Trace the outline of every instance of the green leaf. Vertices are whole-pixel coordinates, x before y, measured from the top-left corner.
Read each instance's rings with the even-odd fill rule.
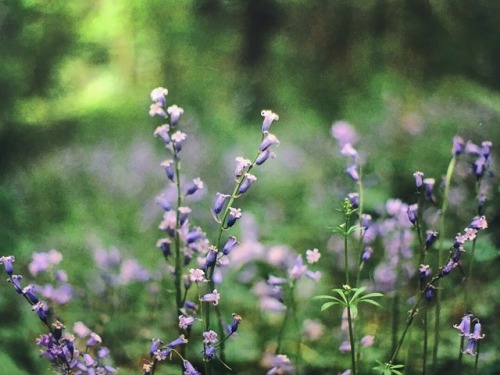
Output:
[[[337,302],[328,302],[324,304],[323,304],[321,308],[321,311],[323,311],[337,304],[340,304]]]

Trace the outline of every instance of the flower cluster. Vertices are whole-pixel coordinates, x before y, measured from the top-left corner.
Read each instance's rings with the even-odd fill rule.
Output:
[[[468,341],[466,348],[462,352],[463,354],[475,356],[479,353],[475,351],[478,345],[478,341],[483,339],[485,336],[482,332],[482,326],[478,318],[474,318],[473,314],[467,312],[462,318],[460,324],[452,326],[459,331],[459,335],[467,339]],[[474,326],[471,325],[474,323]]]
[[[49,361],[56,371],[64,374],[69,373],[77,375],[90,374],[116,374],[117,369],[108,364],[110,352],[107,348],[100,345],[102,341],[99,335],[92,331],[81,322],[76,323],[73,329],[73,334],[66,334],[64,325],[55,315],[47,303],[39,299],[32,283],[24,287],[21,285],[22,275],[14,274],[13,264],[15,260],[15,256],[1,256],[0,261],[3,265],[8,276],[8,282],[12,283],[14,290],[25,298],[49,332],[40,336],[35,342],[40,347],[41,356]],[[53,250],[47,253],[35,253],[29,267],[31,273],[36,274],[47,269],[52,265],[57,264],[62,260],[62,255],[58,252]],[[85,350],[79,350],[76,340],[84,342]]]

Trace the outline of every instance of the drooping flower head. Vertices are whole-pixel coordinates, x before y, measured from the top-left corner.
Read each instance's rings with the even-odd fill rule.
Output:
[[[262,132],[268,132],[269,129],[273,121],[275,121],[279,120],[279,116],[275,113],[270,110],[263,110],[262,109],[261,114],[264,118],[262,126]]]

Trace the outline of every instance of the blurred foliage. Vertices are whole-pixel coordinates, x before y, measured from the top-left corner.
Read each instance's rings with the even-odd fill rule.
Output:
[[[209,209],[213,195],[230,185],[234,156],[253,153],[259,141],[260,110],[269,107],[281,115],[275,131],[281,142],[277,159],[265,167],[243,206],[256,217],[262,242],[272,244],[286,243],[296,249],[325,248],[330,236],[328,228],[337,223],[339,202],[349,191],[350,181],[343,175],[344,163],[328,133],[333,121],[343,119],[353,124],[361,135],[359,150],[365,154],[366,206],[373,214],[389,196],[409,200],[414,192],[412,174],[416,169],[440,179],[450,158],[451,140],[455,133],[477,142],[500,139],[500,50],[497,45],[500,37],[500,3],[488,0],[425,1],[187,0],[155,0],[136,2],[101,0],[78,2],[32,0],[0,0],[0,237],[3,253],[17,256],[17,266],[26,267],[32,252],[55,248],[63,252],[70,281],[84,286],[92,274],[92,248],[115,246],[152,268],[159,261],[155,246],[160,211],[154,204],[154,197],[163,189],[164,181],[159,163],[166,155],[152,138],[153,125],[147,114],[150,88],[162,85],[170,89],[168,100],[185,108],[184,125],[189,138],[185,171],[194,177],[200,174],[208,188],[196,214],[208,231],[213,225]],[[140,352],[146,353],[150,331],[144,327],[130,327],[130,319],[115,312],[120,307],[80,299],[65,311],[68,320],[78,320],[82,310],[88,323],[106,326],[104,337],[113,343],[116,362],[134,369]],[[0,361],[8,373],[35,373],[41,366],[31,343],[38,331],[33,315],[23,312],[3,285],[0,307],[3,320]],[[478,244],[477,260],[487,269],[477,282],[486,284],[477,297],[490,326],[499,323],[495,269],[498,265],[499,232],[492,230],[489,239]],[[246,339],[244,353],[227,353],[238,358],[241,373],[255,365],[266,342],[248,326],[240,328]],[[475,202],[456,204],[455,228],[448,228],[452,236],[466,224]],[[304,349],[303,355],[322,369],[332,364],[321,352],[330,342]],[[138,286],[116,302],[139,309],[136,314],[146,315],[148,310],[135,299],[147,293]],[[499,224],[498,188],[491,192],[487,213],[491,229]],[[249,292],[239,285],[227,293],[236,298]],[[264,317],[261,323],[276,331],[271,317]],[[474,192],[474,181],[464,181],[464,190]],[[252,320],[253,306],[242,306]],[[308,317],[316,307],[309,307],[302,315]],[[338,318],[323,317],[338,326]],[[126,325],[130,336],[120,338]],[[487,342],[498,349],[498,339]]]

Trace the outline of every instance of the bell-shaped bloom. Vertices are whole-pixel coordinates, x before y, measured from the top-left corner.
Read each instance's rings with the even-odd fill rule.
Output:
[[[347,198],[348,198],[353,209],[357,209],[359,206],[359,193],[355,192],[354,192],[347,194]]]
[[[49,308],[45,302],[41,301],[39,301],[39,302],[32,306],[32,310],[35,311],[42,322],[47,323]]]
[[[242,194],[246,192],[249,188],[257,179],[257,177],[252,174],[249,173],[245,173],[243,182],[241,184],[238,190],[238,194]]]
[[[149,354],[152,355],[156,352],[163,343],[160,339],[154,338],[153,337],[150,347]]]
[[[462,318],[460,324],[456,325],[456,324],[452,327],[460,331],[460,336],[468,336],[470,333],[471,320],[472,314],[465,314]]]
[[[170,115],[171,123],[172,126],[176,126],[184,112],[183,108],[177,106],[177,105],[173,105],[167,108],[167,113]]]
[[[8,278],[8,282],[12,283],[15,290],[18,294],[22,294],[23,292],[23,288],[20,283],[20,280],[24,277],[21,275],[11,275],[9,279]]]
[[[207,269],[212,267],[215,266],[217,259],[218,250],[215,246],[211,245],[206,257],[205,264],[204,268]]]
[[[351,143],[346,143],[342,148],[340,152],[342,155],[350,157],[354,159],[356,158],[358,154],[356,149],[353,147]]]
[[[436,292],[436,289],[432,284],[428,286],[425,292],[425,296],[428,302],[430,302],[433,298]]]
[[[34,294],[34,290],[35,286],[33,284],[29,284],[29,285],[24,288],[23,287],[22,293],[29,301],[32,305],[37,304],[39,301],[38,297]]]
[[[196,318],[192,316],[189,316],[179,315],[179,328],[184,329],[186,329],[193,324],[196,320]]]
[[[435,197],[433,191],[433,190],[435,183],[435,179],[433,178],[427,178],[423,180],[423,184],[424,184],[426,196],[430,202],[434,203],[435,201]]]
[[[419,267],[419,278],[422,282],[423,281],[430,275],[431,269],[430,271],[430,266],[426,264],[420,264]]]
[[[228,328],[229,334],[232,334],[236,332],[238,328],[241,321],[242,321],[242,317],[240,315],[233,313],[232,316],[232,322]]]
[[[424,174],[423,172],[418,171],[414,173],[413,176],[415,178],[415,182],[417,189],[419,191],[423,184],[423,180]]]
[[[453,138],[452,155],[458,156],[459,155],[463,152],[465,145],[465,143],[463,139],[459,136],[456,136]]]
[[[197,178],[193,179],[192,183],[188,188],[186,192],[186,196],[194,194],[197,191],[203,189],[204,185],[202,180],[200,178]]]
[[[361,259],[365,262],[369,260],[371,258],[371,254],[372,256],[374,250],[373,249],[371,246],[368,246],[364,248]]]
[[[240,156],[239,156],[235,158],[236,164],[235,171],[234,173],[237,178],[241,177],[246,171],[250,166],[252,164],[251,161]]]
[[[168,124],[164,124],[164,125],[159,126],[155,129],[154,134],[154,136],[159,136],[163,141],[166,144],[170,143],[171,139],[170,138],[169,131],[170,129]]]
[[[482,328],[481,324],[478,319],[474,326],[473,333],[468,335],[469,340],[470,339],[479,340],[484,338],[486,336],[481,332]]]
[[[469,339],[468,342],[466,349],[461,352],[466,355],[476,356],[475,347],[476,349],[477,340],[473,339]]]
[[[11,255],[9,256],[4,256],[0,257],[0,264],[3,264],[6,272],[10,277],[13,273],[13,267],[12,263],[15,262],[15,257]]]
[[[476,216],[471,222],[468,227],[469,228],[473,229],[480,230],[488,228],[488,226],[487,221],[485,216]]]
[[[268,148],[264,151],[263,152],[259,152],[259,154],[256,159],[255,162],[256,165],[262,165],[268,158],[272,158],[276,157],[276,154]]]
[[[167,176],[170,181],[174,182],[175,174],[175,168],[173,160],[165,160],[160,164],[164,169]]]
[[[416,225],[418,221],[418,204],[411,204],[413,205],[409,205],[407,209],[408,218],[413,225]]]
[[[263,110],[262,109],[261,114],[264,118],[262,126],[262,132],[268,132],[269,129],[273,121],[275,121],[279,120],[279,116],[275,113],[270,110]]]
[[[184,374],[185,375],[201,375],[201,373],[197,371],[191,363],[187,360],[183,360],[183,364],[185,369]]]
[[[158,116],[166,119],[167,115],[163,108],[161,103],[157,102],[150,105],[149,114],[151,117]]]
[[[188,136],[184,133],[180,131],[176,131],[176,132],[172,134],[171,139],[173,143],[174,148],[177,152],[181,151],[183,143],[187,137]]]
[[[158,88],[153,89],[150,94],[151,100],[156,103],[159,103],[163,107],[166,103],[166,95],[168,95],[168,91],[166,88],[160,87],[156,87]]]
[[[227,220],[226,225],[228,228],[234,225],[237,220],[241,218],[242,214],[241,210],[240,208],[236,208],[230,207],[229,210],[229,214]]]
[[[213,206],[213,211],[215,214],[219,214],[222,211],[230,197],[230,195],[224,194],[217,192],[216,195],[216,200]]]
[[[350,143],[354,145],[358,139],[357,133],[352,125],[344,121],[336,121],[331,128],[331,134],[333,138],[335,138],[340,148],[342,148],[345,144]]]
[[[229,237],[224,246],[222,252],[224,255],[228,255],[234,247],[234,246],[238,244],[237,238],[234,236],[229,236]]]
[[[302,255],[298,255],[292,267],[289,271],[289,275],[292,279],[297,280],[301,278],[306,272],[307,270],[307,266],[303,264],[303,262]]]
[[[346,173],[352,178],[354,182],[359,182],[359,176],[358,167],[355,163],[347,168],[346,169]]]
[[[217,290],[218,289],[214,289],[212,293],[208,293],[204,295],[200,298],[201,301],[206,302],[212,302],[214,306],[215,305],[218,305],[220,299],[220,295]]]
[[[183,333],[178,338],[167,344],[167,347],[171,349],[173,349],[181,345],[184,345],[188,343],[188,341]]]
[[[261,143],[259,147],[259,151],[263,152],[267,150],[270,147],[274,145],[278,145],[278,147],[280,143],[276,136],[270,133],[264,133],[266,134],[265,137]]]
[[[438,232],[436,231],[428,230],[426,231],[425,248],[428,249],[432,246],[432,244],[437,240],[438,236]]]

